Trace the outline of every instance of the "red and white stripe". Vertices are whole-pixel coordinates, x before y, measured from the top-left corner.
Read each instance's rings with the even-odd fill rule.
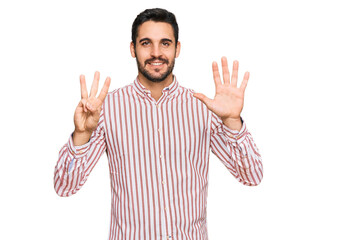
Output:
[[[163,96],[156,102],[137,79],[132,84],[108,94],[104,104],[98,127],[87,144],[75,148],[71,137],[66,145],[61,149],[55,170],[54,183],[56,192],[61,196],[69,196],[76,193],[82,186],[104,151],[107,152],[111,177],[112,203],[109,239],[208,239],[206,217],[209,161],[210,150],[220,159],[235,178],[246,185],[256,185],[260,183],[263,174],[260,154],[244,123],[240,132],[228,129],[215,114],[209,111],[205,105],[193,96],[192,91],[183,87],[174,79],[173,83],[163,90]]]

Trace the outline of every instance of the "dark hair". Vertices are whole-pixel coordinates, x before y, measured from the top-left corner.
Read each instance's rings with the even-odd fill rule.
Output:
[[[135,46],[136,42],[136,39],[138,35],[138,29],[140,25],[147,21],[163,22],[171,24],[173,30],[176,44],[178,42],[178,38],[179,30],[175,15],[172,13],[164,9],[158,8],[154,8],[152,9],[147,9],[142,12],[137,16],[132,25],[132,41]]]

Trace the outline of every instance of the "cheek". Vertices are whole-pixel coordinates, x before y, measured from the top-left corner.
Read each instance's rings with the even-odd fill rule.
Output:
[[[147,59],[147,58],[141,55],[142,56],[137,55],[137,61],[143,65],[144,65],[144,63]]]
[[[176,51],[173,49],[167,49],[163,51],[164,57],[165,55],[168,59],[172,59],[176,57]]]
[[[149,57],[149,50],[144,48],[139,48],[139,47],[134,50],[136,50],[135,53],[138,58],[141,59],[147,58],[148,55]]]

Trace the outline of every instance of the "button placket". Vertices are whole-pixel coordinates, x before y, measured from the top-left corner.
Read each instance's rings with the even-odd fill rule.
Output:
[[[170,222],[166,219],[169,219],[168,215],[167,198],[167,194],[164,179],[162,179],[162,175],[164,175],[165,171],[164,160],[165,156],[164,155],[162,146],[164,145],[164,142],[162,138],[162,121],[161,106],[161,102],[160,102],[155,103],[154,119],[155,117],[154,133],[157,137],[158,142],[159,146],[158,152],[159,166],[158,177],[160,181],[159,189],[160,189],[161,202],[162,210],[163,210],[161,214],[164,232],[167,232],[167,226]],[[169,239],[169,234],[165,235],[166,239]]]

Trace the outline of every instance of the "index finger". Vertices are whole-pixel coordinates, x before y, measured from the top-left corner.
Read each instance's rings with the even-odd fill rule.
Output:
[[[221,84],[222,84],[218,68],[218,66],[217,62],[214,61],[212,64],[212,68],[214,81],[216,86],[220,85]]]
[[[98,97],[98,99],[102,102],[103,102],[108,92],[111,80],[111,78],[109,77],[107,77],[103,86]]]
[[[86,84],[85,77],[84,75],[80,75],[80,79],[81,91],[81,97],[82,99],[86,99],[88,98],[88,94]]]

